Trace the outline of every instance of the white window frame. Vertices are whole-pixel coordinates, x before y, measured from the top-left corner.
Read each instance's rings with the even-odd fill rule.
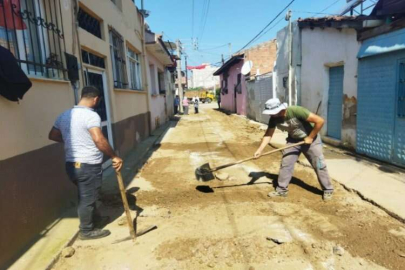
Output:
[[[123,89],[128,88],[128,75],[126,70],[122,70],[122,68],[126,69],[126,53],[125,49],[124,40],[120,34],[113,29],[110,29],[109,33],[110,43],[110,50],[112,66],[112,70],[114,83],[114,88],[121,88]],[[115,52],[114,38],[118,38],[120,42],[119,47],[116,48],[121,52],[120,58],[123,59],[124,63],[119,65],[117,71]],[[122,85],[116,85],[116,82],[120,83]],[[122,79],[123,81],[120,80]]]
[[[128,84],[130,89],[133,90],[143,91],[142,82],[142,70],[141,55],[133,50],[131,48],[127,47],[127,52],[128,74]]]

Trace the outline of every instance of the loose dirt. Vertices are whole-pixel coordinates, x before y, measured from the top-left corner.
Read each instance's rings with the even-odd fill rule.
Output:
[[[273,186],[276,181],[281,157],[280,153],[223,170],[230,177],[223,181],[197,182],[194,173],[195,168],[209,161],[216,166],[252,156],[259,144],[264,131],[246,119],[214,110],[210,106],[202,105],[200,114],[184,116],[165,136],[158,149],[154,149],[147,163],[137,174],[127,188],[134,215],[138,214],[137,223],[138,231],[155,223],[159,228],[140,237],[135,242],[127,241],[116,244],[112,243],[129,235],[125,224],[120,223],[122,211],[120,198],[116,190],[103,190],[103,212],[115,218],[106,228],[112,230],[112,235],[104,239],[89,241],[77,241],[72,245],[76,252],[72,258],[61,258],[53,269],[258,269],[405,269],[405,239],[405,226],[381,210],[341,187],[338,183],[334,182],[336,190],[333,200],[329,202],[322,202],[322,192],[312,169],[297,163],[288,198],[268,198],[267,193],[273,190]],[[338,245],[344,249],[338,255],[333,251]],[[276,243],[269,238],[282,240],[282,244]]]

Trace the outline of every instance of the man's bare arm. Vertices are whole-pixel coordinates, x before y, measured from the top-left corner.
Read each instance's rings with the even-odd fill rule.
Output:
[[[314,127],[312,131],[305,140],[305,142],[310,144],[311,143],[322,128],[325,122],[323,118],[313,113],[310,113],[309,117],[307,119],[308,122],[314,123]]]
[[[259,158],[261,154],[264,149],[269,143],[271,139],[274,134],[275,130],[275,128],[268,128],[263,138],[260,146],[256,152],[255,151],[254,157]]]
[[[94,142],[97,148],[106,155],[110,157],[111,158],[113,158],[117,156],[107,140],[104,136],[102,132],[101,128],[97,127],[92,127],[94,128],[89,129],[89,131]]]
[[[122,167],[123,163],[123,160],[117,156],[107,140],[104,136],[101,130],[102,129],[98,127],[94,127],[94,128],[89,129],[89,131],[94,142],[97,148],[106,155],[110,157],[112,159],[113,167],[114,167],[116,171],[120,171]]]

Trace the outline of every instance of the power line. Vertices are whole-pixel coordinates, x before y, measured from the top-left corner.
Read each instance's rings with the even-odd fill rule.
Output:
[[[325,11],[333,6],[341,0],[336,0],[336,1],[332,3],[332,4],[320,11],[320,13],[324,12]]]
[[[192,0],[192,40],[194,37],[194,6],[195,2],[196,1]]]
[[[226,43],[226,44],[219,46],[207,49],[201,49],[198,51],[208,51],[213,50],[227,46],[228,46],[229,43]]]
[[[318,15],[316,14],[325,15],[337,15],[339,14],[327,13],[318,12],[302,11],[298,11],[294,10],[291,12],[300,13],[313,14]]]
[[[286,10],[295,0],[292,0],[291,2],[278,13],[277,16],[272,19],[257,35],[253,38],[243,47],[239,50],[236,52],[239,52],[244,49],[256,40],[266,29],[268,27]]]
[[[261,38],[265,35],[271,30],[277,26],[280,22],[284,20],[283,16],[282,19],[281,17],[279,21],[278,21],[271,27],[265,32],[263,34],[257,38],[257,40]]]
[[[208,0],[207,4],[206,9],[204,20],[204,22],[202,28],[202,29],[199,40],[201,41],[203,37],[205,29],[206,24],[207,22],[210,5],[210,1],[212,0]]]

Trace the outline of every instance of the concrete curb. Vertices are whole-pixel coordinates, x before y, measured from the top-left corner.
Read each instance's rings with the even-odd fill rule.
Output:
[[[166,133],[166,131],[172,127],[174,121],[168,121],[168,122],[164,124],[161,128],[162,129],[159,133],[161,134],[155,135],[151,134],[151,137],[156,137],[155,141],[148,147],[146,149],[143,154],[139,158],[138,163],[142,162],[144,157],[154,146],[160,145],[161,141]],[[45,270],[51,270],[61,258],[62,251],[67,247],[72,246],[73,244],[76,240],[79,234],[79,230],[77,230],[77,232],[68,239],[67,238],[67,243],[54,255],[50,262],[46,267]],[[137,166],[138,164],[134,165]]]
[[[52,259],[51,261],[45,269],[46,270],[51,270],[60,259],[62,252],[65,248],[71,246],[76,240],[79,234],[79,230],[77,230],[77,231],[72,237],[68,239],[68,241],[58,252]]]

